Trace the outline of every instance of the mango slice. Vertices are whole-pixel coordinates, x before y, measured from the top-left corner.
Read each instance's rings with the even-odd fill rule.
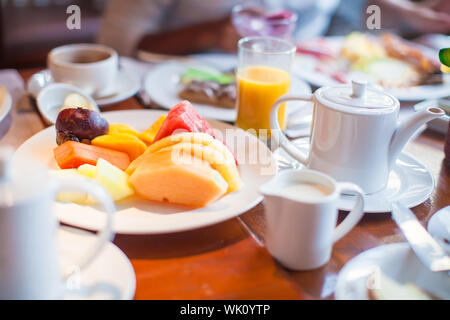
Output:
[[[155,137],[161,126],[166,118],[166,115],[162,115],[146,130],[139,135],[139,138],[143,141],[148,145],[150,145],[153,141]]]
[[[128,125],[119,123],[109,124],[109,130],[108,134],[112,135],[115,134],[120,134],[124,133],[131,134],[137,137],[139,137],[140,133],[132,127]]]
[[[135,159],[145,152],[147,145],[134,135],[127,133],[118,133],[120,134],[106,135],[98,136],[91,141],[92,146],[93,145],[102,147],[123,152],[128,154],[131,160]]]

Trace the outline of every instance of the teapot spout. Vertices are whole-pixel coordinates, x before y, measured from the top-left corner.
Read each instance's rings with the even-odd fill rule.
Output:
[[[446,113],[442,109],[435,107],[430,107],[426,109],[418,112],[413,115],[408,119],[401,123],[395,131],[391,140],[389,152],[389,167],[391,168],[395,162],[399,154],[405,145],[414,133],[423,125],[429,121],[442,116]]]

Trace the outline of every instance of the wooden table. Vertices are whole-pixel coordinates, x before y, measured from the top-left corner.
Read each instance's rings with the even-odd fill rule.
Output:
[[[163,235],[134,236],[128,235],[116,235],[114,242],[129,257],[135,270],[137,282],[135,299],[332,299],[335,282],[339,271],[347,261],[363,251],[382,244],[404,241],[403,237],[388,213],[382,214],[366,214],[360,223],[346,236],[335,245],[330,262],[322,268],[307,272],[291,272],[278,265],[255,238],[263,242],[265,231],[264,206],[260,204],[240,216],[244,224],[237,218],[212,226],[192,231]],[[436,188],[431,197],[413,210],[424,226],[433,213],[439,209],[450,204],[450,167],[445,165],[443,159],[444,136],[426,130],[417,138],[406,146],[406,151],[413,155],[427,166],[435,180]],[[12,124],[7,134],[0,141],[0,145],[11,145],[16,148],[26,140],[45,126],[33,102],[25,96],[12,111]],[[108,110],[139,109],[144,108],[134,97],[110,107]],[[26,80],[37,70],[21,70],[22,77]],[[346,213],[340,212],[340,220]]]

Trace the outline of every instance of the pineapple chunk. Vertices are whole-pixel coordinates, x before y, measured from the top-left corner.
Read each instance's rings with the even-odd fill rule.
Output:
[[[96,166],[85,164],[76,169],[51,170],[51,175],[58,178],[65,179],[84,179],[89,178],[99,183],[108,191],[112,198],[116,201],[123,199],[135,193],[128,181],[128,175],[118,168],[103,159],[99,159]],[[72,202],[80,204],[94,204],[98,202],[88,193],[77,191],[64,191],[58,193],[57,200],[63,202]]]
[[[87,193],[79,191],[60,191],[57,195],[56,200],[63,202],[72,202],[81,204],[85,203],[88,197]],[[58,179],[83,179],[84,177],[75,169],[64,169],[62,170],[50,170],[50,175]]]
[[[104,186],[108,191],[113,199],[116,201],[123,199],[133,194],[134,194],[134,190],[131,186],[128,181],[128,175],[124,172],[111,164],[105,160],[99,159],[97,163],[97,170],[93,178],[95,180]]]
[[[83,175],[90,178],[94,178],[95,175],[97,171],[97,167],[93,165],[87,164],[82,164],[84,165],[79,166],[77,170],[79,174]]]

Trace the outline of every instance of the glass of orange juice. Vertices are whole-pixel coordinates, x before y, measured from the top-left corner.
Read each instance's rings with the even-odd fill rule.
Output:
[[[294,45],[286,40],[273,37],[247,37],[239,40],[238,45],[237,94],[237,104],[238,112],[236,121],[236,125],[245,130],[253,129],[259,137],[270,136],[269,114],[273,103],[281,96],[289,92],[290,84],[290,71],[296,49]],[[280,105],[278,117],[280,126],[284,130],[286,123],[285,105]]]

